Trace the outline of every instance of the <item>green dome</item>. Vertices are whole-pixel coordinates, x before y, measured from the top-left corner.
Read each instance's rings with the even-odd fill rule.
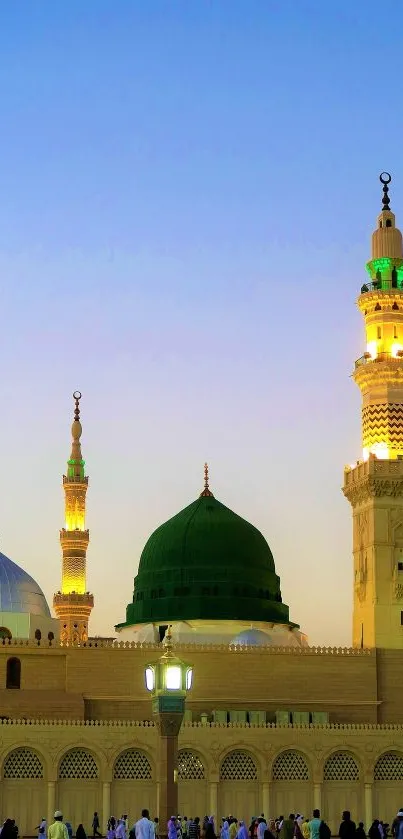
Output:
[[[167,623],[199,619],[212,621],[225,620],[241,620],[260,621],[289,624],[289,609],[281,600],[280,581],[275,571],[273,556],[267,542],[258,530],[208,493],[202,496],[158,528],[150,537],[143,550],[134,584],[133,601],[127,606],[125,623],[118,627],[147,623]]]

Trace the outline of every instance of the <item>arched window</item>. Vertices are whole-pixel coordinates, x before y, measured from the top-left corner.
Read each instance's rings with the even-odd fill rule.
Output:
[[[360,772],[359,767],[353,755],[348,752],[336,752],[329,757],[326,762],[324,768],[324,781],[358,781],[360,777]]]
[[[392,222],[391,219],[386,219],[386,223],[385,225],[386,227],[390,227],[392,226]]]
[[[397,753],[390,752],[388,753],[384,753],[378,760],[375,766],[374,773],[374,781],[382,781],[389,782],[394,781],[403,782],[403,756]]]
[[[21,677],[21,663],[19,658],[13,657],[8,659],[7,663],[6,678],[6,689],[20,689]]]
[[[98,767],[92,755],[83,748],[77,748],[71,750],[64,755],[59,767],[58,777],[60,780],[67,779],[95,779],[99,777]]]
[[[116,760],[114,765],[113,776],[114,780],[151,780],[152,776],[152,772],[150,763],[146,754],[139,750],[131,749],[120,754]]]
[[[3,639],[11,640],[12,636],[12,635],[11,631],[6,627],[2,626],[0,628],[0,640]]]
[[[4,779],[43,779],[44,775],[43,765],[37,754],[28,748],[18,748],[8,754],[4,762],[3,771],[3,775]]]
[[[297,751],[292,750],[288,750],[278,755],[273,765],[273,769],[272,773],[274,781],[305,781],[309,780],[309,770],[308,765],[303,754]]]
[[[178,755],[178,776],[179,780],[201,780],[205,779],[205,772],[203,763],[196,754],[188,750],[181,750]]]
[[[248,754],[242,751],[235,750],[229,753],[222,762],[220,772],[220,780],[229,781],[257,780],[257,767],[253,758]]]

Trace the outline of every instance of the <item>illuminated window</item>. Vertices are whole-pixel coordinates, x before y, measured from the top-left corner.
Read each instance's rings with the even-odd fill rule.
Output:
[[[166,688],[169,690],[179,690],[181,686],[181,668],[177,665],[171,665],[166,668],[165,674]]]

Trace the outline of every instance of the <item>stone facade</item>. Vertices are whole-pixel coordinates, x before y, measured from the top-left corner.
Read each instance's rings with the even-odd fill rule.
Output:
[[[309,814],[314,805],[321,806],[334,831],[343,808],[350,807],[355,817],[368,823],[373,813],[390,820],[400,805],[403,779],[403,711],[395,676],[402,671],[402,651],[304,648],[293,649],[208,647],[186,646],[176,651],[194,665],[194,687],[188,697],[186,719],[179,735],[179,810],[189,816],[212,812],[219,818],[229,811],[246,820],[262,811],[271,815],[296,809]],[[155,814],[158,781],[157,732],[152,720],[151,703],[144,684],[144,666],[161,654],[161,647],[103,642],[81,646],[11,641],[0,645],[0,697],[3,719],[0,729],[0,804],[2,816],[17,815],[22,833],[30,835],[41,817],[59,806],[74,827],[81,821],[89,828],[94,809],[102,813],[102,825],[111,813],[128,812],[132,820],[145,805]],[[20,683],[6,688],[10,662],[13,658],[20,662]],[[330,719],[325,725],[297,724],[303,713],[309,721],[320,711]],[[280,710],[293,722],[282,725],[278,724]],[[246,722],[229,722],[243,716]]]
[[[272,815],[297,810],[309,815],[314,805],[320,807],[335,832],[338,827],[341,811],[348,806],[355,817],[369,824],[373,813],[391,819],[401,804],[403,773],[403,726],[348,725],[292,726],[200,723],[184,723],[179,738],[179,811],[187,815],[213,813],[219,816],[229,812],[247,820],[263,811]],[[82,821],[88,828],[94,809],[100,812],[103,826],[110,813],[128,812],[130,820],[135,819],[144,805],[155,814],[158,782],[157,733],[154,723],[133,721],[85,722],[9,721],[2,724],[0,730],[1,807],[3,815],[18,814],[20,830],[29,835],[42,815],[50,817],[55,807],[61,808],[65,816],[75,826]]]

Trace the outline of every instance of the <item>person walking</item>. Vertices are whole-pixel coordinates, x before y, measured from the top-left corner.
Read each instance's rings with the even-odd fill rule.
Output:
[[[102,835],[99,830],[100,823],[99,818],[97,811],[95,811],[93,817],[92,823],[93,835],[93,839],[97,836],[97,837],[101,837]]]
[[[43,816],[39,824],[36,829],[38,830],[38,839],[41,839],[41,837],[46,836],[46,832],[47,822],[46,820]]]
[[[197,816],[189,822],[188,829],[188,839],[200,839],[200,817]]]
[[[264,839],[264,834],[267,829],[267,825],[264,818],[262,816],[258,818],[257,833],[257,839]]]
[[[313,817],[309,824],[309,829],[310,839],[319,839],[319,834],[321,822],[320,811],[319,809],[313,809]]]
[[[366,839],[366,835],[363,822],[359,822],[358,827],[357,825],[355,837],[357,839]]]
[[[279,835],[280,839],[293,839],[294,835],[295,825],[295,814],[291,813],[288,818],[289,819],[284,819],[280,830]]]
[[[135,823],[135,839],[154,839],[155,834],[154,831],[154,822],[150,821],[149,813],[148,809],[143,809],[141,814],[141,818]]]
[[[354,821],[352,821],[350,811],[344,811],[342,815],[342,821],[340,825],[339,832],[339,839],[354,839],[356,830],[356,825]]]
[[[117,825],[115,832],[116,839],[126,839],[126,833],[125,822],[123,818],[120,818]]]
[[[60,810],[56,810],[54,814],[54,822],[49,825],[47,835],[48,839],[69,839],[68,831],[66,825],[63,821],[63,815]]]

